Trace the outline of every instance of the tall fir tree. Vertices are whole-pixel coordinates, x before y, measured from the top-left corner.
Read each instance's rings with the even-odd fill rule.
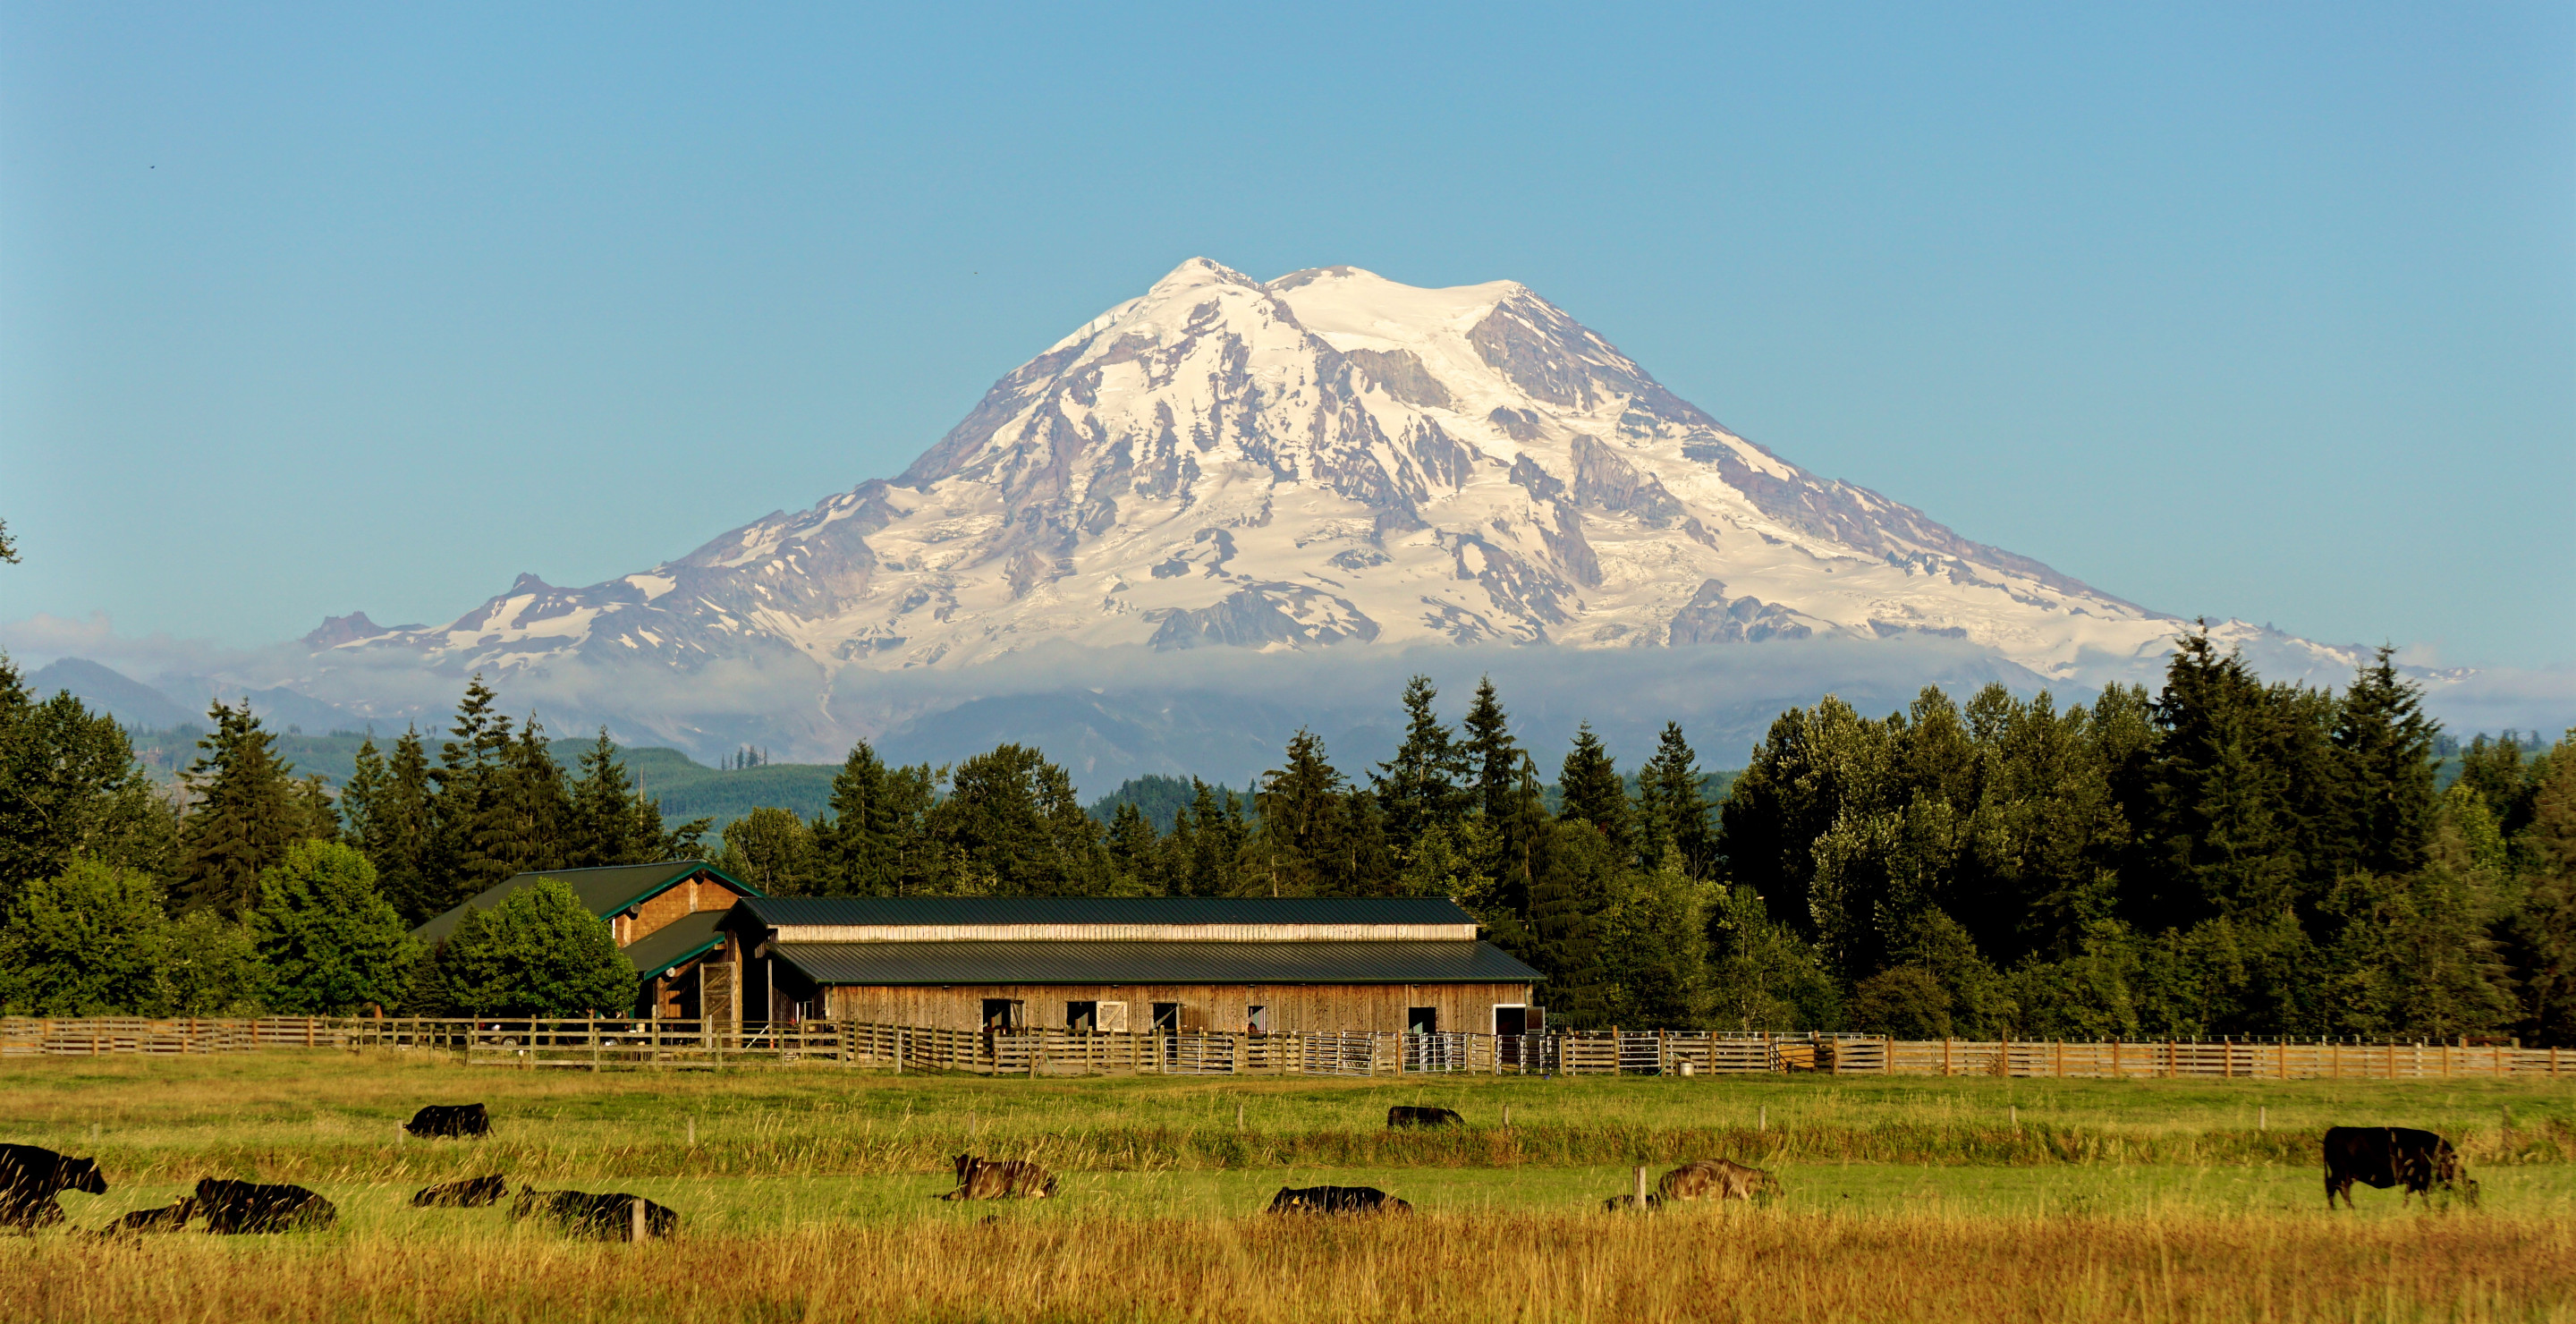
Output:
[[[1559,820],[1586,822],[1600,832],[1622,859],[1631,849],[1631,814],[1625,784],[1607,748],[1586,722],[1579,725],[1572,747],[1561,766],[1559,784],[1562,800]]]
[[[174,809],[135,760],[129,738],[110,714],[93,712],[65,690],[41,701],[28,694],[14,664],[0,654],[0,914],[23,887],[39,879],[55,876],[80,857],[162,877],[172,874],[178,826]]]
[[[566,866],[576,868],[599,867],[651,862],[660,854],[658,812],[653,813],[651,827],[647,826],[645,806],[630,779],[618,750],[604,725],[580,759],[581,775],[571,788],[569,828],[566,834]]]
[[[897,894],[902,878],[902,818],[897,787],[868,742],[855,743],[833,781],[827,815],[819,823],[816,835],[824,888],[836,895],[882,896]]]
[[[436,767],[429,772],[434,787],[432,848],[424,870],[436,894],[434,913],[438,913],[511,876],[516,853],[492,830],[503,813],[505,767],[512,736],[512,720],[497,710],[497,694],[477,675],[470,680]]]
[[[2420,688],[2400,676],[2393,663],[2394,648],[2382,646],[2342,696],[2332,737],[2340,759],[2350,830],[2344,835],[2350,868],[2381,874],[2409,873],[2423,866],[2435,818],[2434,766],[2430,752],[2439,727],[2421,712]]]
[[[1379,766],[1372,783],[1391,846],[1408,855],[1424,833],[1435,828],[1454,828],[1470,807],[1474,795],[1461,784],[1471,775],[1468,753],[1432,707],[1438,692],[1429,677],[1417,674],[1409,679],[1402,700],[1406,715],[1405,735],[1393,759]]]
[[[1702,882],[1712,877],[1716,866],[1716,839],[1696,757],[1678,722],[1667,722],[1660,736],[1656,752],[1640,772],[1638,791],[1639,844],[1651,867],[1662,868],[1668,861],[1678,867],[1686,878]]]
[[[1490,824],[1499,824],[1513,815],[1523,754],[1509,730],[1509,722],[1490,677],[1481,678],[1473,701],[1461,724],[1463,735],[1462,750],[1474,780],[1475,803]]]
[[[237,709],[216,700],[209,713],[217,728],[198,743],[206,752],[189,767],[184,778],[193,801],[182,827],[183,889],[189,908],[211,908],[236,919],[256,903],[258,873],[283,858],[286,849],[312,826],[309,810],[298,801],[291,784],[292,767],[275,757],[274,737],[265,731],[245,700]]]
[[[426,752],[416,727],[398,738],[378,783],[367,795],[363,819],[352,821],[353,842],[377,869],[379,888],[408,925],[416,926],[444,911],[448,897],[444,887],[433,884],[428,872],[435,830],[432,781]]]

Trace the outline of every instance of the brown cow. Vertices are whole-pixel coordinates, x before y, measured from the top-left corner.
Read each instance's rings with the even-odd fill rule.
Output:
[[[180,1199],[168,1206],[129,1212],[114,1222],[100,1228],[94,1235],[105,1238],[137,1236],[148,1233],[169,1233],[182,1231],[195,1212],[196,1202],[192,1195]]]
[[[1410,1213],[1413,1206],[1374,1187],[1321,1186],[1308,1188],[1281,1188],[1266,1211],[1272,1214],[1385,1214]]]
[[[956,1189],[937,1198],[954,1201],[1015,1197],[1048,1198],[1056,1193],[1057,1180],[1040,1165],[1030,1160],[994,1160],[960,1153],[953,1160],[958,1185]]]
[[[1691,1161],[1663,1175],[1657,1185],[1657,1193],[1667,1200],[1693,1200],[1702,1199],[1751,1201],[1756,1195],[1776,1195],[1780,1189],[1777,1179],[1765,1170],[1718,1159]]]

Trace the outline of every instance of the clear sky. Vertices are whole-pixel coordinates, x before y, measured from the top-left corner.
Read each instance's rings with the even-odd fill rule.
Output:
[[[2556,5],[1515,6],[1061,6],[80,5],[0,3],[0,508],[26,559],[0,574],[0,622],[106,612],[116,631],[259,645],[359,608],[385,624],[451,619],[527,571],[575,585],[646,567],[737,524],[896,472],[965,413],[993,379],[1193,254],[1261,276],[1343,262],[1423,285],[1518,278],[1624,349],[1683,396],[1796,462],[1918,506],[1957,529],[2163,611],[2243,617],[2330,642],[2399,641],[2443,662],[2532,667],[2576,659],[2576,6]]]

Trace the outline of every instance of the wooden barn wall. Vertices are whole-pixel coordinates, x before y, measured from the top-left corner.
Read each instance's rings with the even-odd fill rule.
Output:
[[[1249,1005],[1266,1005],[1270,1032],[1404,1031],[1411,1007],[1437,1007],[1440,1030],[1492,1032],[1492,1007],[1531,1002],[1531,985],[1518,983],[1415,985],[1075,985],[833,986],[826,990],[827,1015],[833,1018],[949,1029],[980,1029],[985,999],[1021,1000],[1024,1026],[1061,1029],[1068,1023],[1067,1004],[1074,1001],[1116,1001],[1128,1004],[1128,1028],[1139,1033],[1151,1029],[1153,1002],[1179,1002],[1183,1030],[1244,1031]]]

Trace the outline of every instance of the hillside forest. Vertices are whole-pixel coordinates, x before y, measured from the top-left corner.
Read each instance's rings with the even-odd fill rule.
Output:
[[[2197,633],[2181,640],[2158,691],[2117,686],[2067,708],[1992,685],[1961,703],[1929,686],[1903,711],[1868,717],[1834,698],[1780,714],[1739,775],[1713,781],[1676,724],[1631,771],[1586,727],[1543,768],[1488,681],[1451,724],[1425,677],[1402,692],[1402,741],[1389,761],[1345,772],[1314,735],[1300,732],[1248,796],[1192,779],[1154,779],[1093,814],[1042,751],[1009,743],[946,768],[886,765],[865,742],[850,750],[819,813],[756,806],[710,839],[710,820],[668,824],[603,731],[568,770],[535,719],[514,722],[478,677],[442,736],[363,741],[341,786],[296,773],[248,707],[217,704],[176,795],[161,794],[122,727],[66,692],[42,699],[0,658],[0,1001],[10,1014],[619,1010],[632,995],[632,970],[564,887],[529,888],[425,951],[408,930],[517,873],[703,856],[764,893],[791,895],[1450,896],[1476,915],[1491,940],[1547,973],[1543,997],[1560,1025],[1885,1032],[1915,1038],[2515,1037],[2528,1044],[2576,1045],[2576,750],[2444,736],[2384,651],[2340,691],[2267,682]],[[2457,777],[2437,790],[2436,754],[2456,751]]]

